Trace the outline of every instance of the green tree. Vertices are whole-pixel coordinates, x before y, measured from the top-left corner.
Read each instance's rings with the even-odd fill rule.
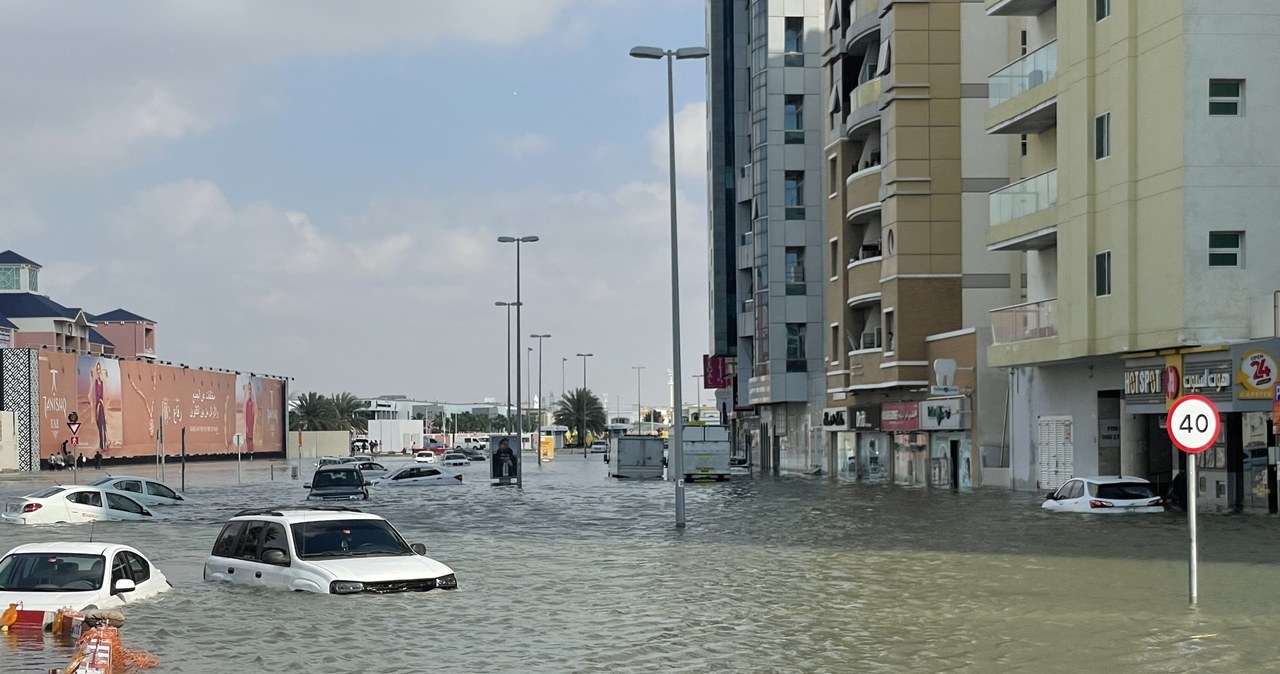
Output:
[[[289,416],[289,428],[293,431],[317,431],[344,430],[344,426],[332,399],[314,392],[308,392],[298,397]]]
[[[363,433],[367,430],[367,420],[361,417],[358,412],[367,408],[366,404],[348,391],[330,396],[338,418],[347,425],[346,430],[352,430]]]
[[[566,393],[556,405],[554,419],[556,424],[566,426],[577,431],[579,446],[585,446],[588,431],[601,436],[605,430],[607,417],[600,399],[592,392],[584,388],[579,388]]]

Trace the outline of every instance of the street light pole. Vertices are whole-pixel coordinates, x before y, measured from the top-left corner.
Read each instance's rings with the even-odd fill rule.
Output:
[[[641,434],[642,415],[641,398],[640,394],[641,388],[641,382],[640,371],[647,368],[644,366],[632,366],[632,369],[636,370],[637,378],[637,420],[636,427],[637,435]]]
[[[577,353],[577,357],[582,357],[583,361],[583,385],[582,389],[583,393],[582,399],[585,406],[587,386],[587,358],[595,355],[591,353]],[[587,444],[586,441],[586,417],[585,419],[586,408],[583,409],[584,416],[581,421],[582,425],[579,430],[580,432],[579,440],[581,445],[584,449],[584,455],[585,457]]]
[[[566,357],[562,357],[562,384],[561,391],[562,397],[565,393],[565,366],[567,362],[568,358]]]
[[[539,369],[538,382],[539,386],[538,407],[538,423],[537,444],[535,448],[539,469],[541,469],[541,434],[540,430],[543,423],[542,413],[543,407],[543,390],[542,385],[543,357],[543,340],[552,336],[549,334],[532,334],[530,337],[538,340]]]
[[[495,302],[495,306],[507,307],[507,363],[506,367],[507,381],[506,387],[507,399],[505,414],[508,426],[511,422],[512,400],[511,377],[511,358],[512,354],[511,347],[511,308],[519,305],[517,302],[500,302]]]
[[[674,50],[664,50],[656,47],[638,46],[630,49],[630,55],[635,58],[654,59],[667,59],[668,132],[669,150],[669,190],[671,257],[672,337],[674,388],[674,410],[670,445],[675,486],[676,528],[685,528],[682,429],[680,384],[681,368],[678,244],[676,185],[674,98],[673,83],[673,61],[679,59],[703,59],[710,55],[706,47],[687,47]]]
[[[696,374],[691,376],[695,379],[695,387],[694,391],[695,395],[695,408],[699,416],[699,420],[702,420],[701,399],[702,382],[704,375],[702,374]]]
[[[521,297],[520,250],[522,243],[530,243],[539,241],[539,237],[534,235],[519,237],[502,236],[497,238],[498,243],[516,243],[516,347],[517,353],[521,347],[521,310],[522,306]],[[516,426],[518,439],[516,452],[521,452],[523,431],[521,418],[522,412],[519,397],[520,375],[517,360],[516,375],[516,384],[517,422]],[[516,474],[517,486],[522,487],[522,460],[516,460],[517,469]]]

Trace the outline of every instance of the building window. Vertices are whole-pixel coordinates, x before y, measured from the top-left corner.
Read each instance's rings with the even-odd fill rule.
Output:
[[[1096,21],[1100,21],[1110,16],[1111,10],[1111,4],[1110,0],[1095,0],[1096,10]]]
[[[1110,154],[1109,123],[1109,113],[1105,113],[1095,118],[1095,159],[1107,158]]]
[[[840,177],[838,171],[838,163],[836,157],[830,157],[828,160],[829,196],[834,197],[838,196],[840,185]]]
[[[1095,255],[1095,296],[1100,297],[1108,296],[1112,293],[1111,272],[1111,251],[1106,251]]]
[[[804,67],[803,38],[804,21],[803,17],[785,17],[784,67]]]
[[[1020,156],[1025,157],[1028,155],[1028,135],[1022,134],[1020,137]]]
[[[804,171],[785,171],[784,176],[784,196],[785,220],[803,220],[805,216],[805,210],[803,206],[804,182]]]
[[[29,292],[38,292],[38,270],[34,268],[29,268]]]
[[[829,241],[830,273],[830,279],[835,280],[838,278],[840,269],[839,244],[838,240]]]
[[[1243,267],[1242,252],[1242,246],[1243,232],[1209,232],[1209,267]]]
[[[1243,112],[1242,106],[1243,100],[1243,80],[1234,80],[1212,79],[1209,85],[1209,116],[1242,116]]]
[[[1028,52],[1028,30],[1020,30],[1020,56],[1025,56]]]
[[[896,351],[896,340],[894,318],[894,310],[889,310],[884,312],[883,316],[884,322],[884,335],[883,348],[886,353],[891,353]]]
[[[20,283],[19,268],[15,266],[4,266],[0,268],[0,290],[20,290]]]
[[[785,282],[787,295],[805,295],[807,289],[804,269],[805,261],[805,249],[801,247],[787,247],[785,251]]]
[[[890,229],[885,233],[887,254],[890,255],[895,255],[895,239],[894,230]]]
[[[786,372],[807,372],[807,325],[802,323],[787,323],[786,328]]]
[[[839,324],[830,326],[830,360],[833,365],[838,365],[840,361],[840,354],[841,346],[839,336]]]
[[[784,101],[784,143],[789,144],[800,144],[804,143],[803,107],[804,95],[786,95]]]

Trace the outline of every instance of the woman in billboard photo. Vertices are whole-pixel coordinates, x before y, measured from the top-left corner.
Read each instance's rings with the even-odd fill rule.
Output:
[[[101,363],[99,362],[94,364],[91,391],[91,403],[96,426],[98,433],[98,450],[105,453],[108,449],[107,434],[106,391],[106,372]]]
[[[244,407],[245,433],[245,446],[250,459],[251,459],[254,451],[254,434],[256,410],[253,385],[251,381],[244,385],[245,398]]]

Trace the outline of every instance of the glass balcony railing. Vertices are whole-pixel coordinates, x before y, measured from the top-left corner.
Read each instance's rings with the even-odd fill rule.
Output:
[[[1057,205],[1057,171],[1055,169],[1010,185],[989,194],[989,211],[990,225],[995,226]]]
[[[989,107],[994,107],[1023,93],[1057,76],[1057,41],[1055,40],[1015,61],[989,77]]]
[[[850,92],[849,97],[849,111],[854,111],[877,102],[881,93],[881,78],[877,77],[869,80],[859,85]]]
[[[852,14],[855,21],[877,9],[879,5],[879,0],[855,0],[852,9]]]
[[[1057,336],[1056,319],[1057,297],[1044,300],[991,310],[993,344],[1005,344]]]

